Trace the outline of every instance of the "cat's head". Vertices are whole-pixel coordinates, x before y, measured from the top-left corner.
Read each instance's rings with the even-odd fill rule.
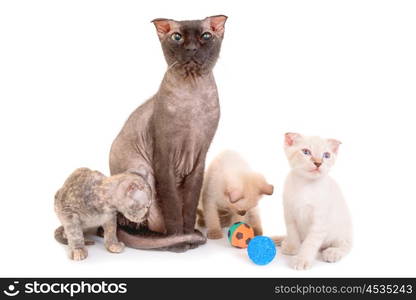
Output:
[[[186,76],[197,76],[205,73],[213,68],[218,58],[224,33],[224,27],[227,17],[223,15],[208,17],[202,20],[184,21],[177,21],[170,19],[156,19],[152,21],[156,28],[159,39],[161,43],[164,55],[169,67],[173,69],[181,71]]]
[[[152,196],[152,192],[145,176],[138,174],[126,173],[118,175],[119,180],[116,192],[115,203],[113,203],[118,211],[124,215],[128,219],[133,222],[139,223],[143,221],[147,218],[151,204]]]
[[[248,211],[257,206],[259,201],[263,195],[273,195],[274,187],[266,181],[263,175],[256,173],[250,173],[246,174],[242,177],[242,180],[228,186],[225,192],[226,199],[228,200],[228,207],[235,213],[244,216]]]
[[[337,140],[333,139],[325,139],[318,137],[313,137],[303,136],[297,133],[286,133],[285,135],[284,146],[285,152],[291,167],[295,172],[307,178],[316,179],[326,175],[335,162],[339,147],[341,143]]]

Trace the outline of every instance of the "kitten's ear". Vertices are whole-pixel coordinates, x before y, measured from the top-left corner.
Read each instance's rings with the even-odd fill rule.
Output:
[[[230,188],[231,189],[227,189],[225,193],[231,203],[235,203],[242,199],[243,198],[243,194],[238,189]]]
[[[289,133],[285,133],[285,141],[284,143],[286,147],[288,147],[294,145],[301,137],[301,135],[297,133],[287,132]]]
[[[140,189],[139,185],[136,182],[132,181],[132,183],[131,181],[127,187],[126,191],[126,195],[130,197],[133,197],[136,191]]]
[[[170,32],[172,28],[172,26],[175,21],[174,21],[170,19],[158,18],[151,21],[155,26],[160,40],[164,38],[166,34]]]
[[[327,140],[331,148],[331,151],[336,154],[338,153],[339,146],[342,144],[341,142],[335,139],[329,139]]]
[[[132,168],[127,170],[126,172],[129,173],[141,176],[144,179],[148,182],[149,175],[149,171],[144,165],[140,165],[138,168]]]
[[[135,191],[139,189],[139,185],[137,183],[133,182],[132,182],[128,185],[127,192],[130,192]]]
[[[272,195],[274,190],[274,186],[270,184],[266,183],[261,187],[261,189],[260,190],[262,194],[268,195]]]
[[[224,26],[226,21],[228,17],[224,15],[217,15],[215,16],[207,17],[205,20],[209,22],[210,29],[215,33],[220,36],[222,37],[224,34],[224,30],[225,30]]]

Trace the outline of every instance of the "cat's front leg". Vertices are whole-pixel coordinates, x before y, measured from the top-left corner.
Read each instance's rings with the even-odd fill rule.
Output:
[[[217,198],[224,197],[222,191],[214,187],[211,187],[208,182],[204,187],[202,191],[201,199],[202,203],[204,220],[207,228],[207,235],[208,239],[220,239],[223,237],[223,233],[221,223],[221,221],[217,205]]]
[[[200,196],[203,181],[204,171],[204,162],[205,158],[201,158],[194,169],[189,175],[185,177],[183,184],[182,196],[183,198],[183,229],[185,234],[196,233],[194,232],[201,233],[195,229],[195,225],[197,212],[197,208]],[[191,244],[190,247],[194,248],[201,244],[201,243],[197,244]]]
[[[319,250],[321,247],[326,235],[325,231],[323,231],[319,225],[312,225],[307,236],[301,245],[298,253],[293,260],[293,268],[297,270],[304,270],[309,269],[312,265],[313,261],[317,255]]]
[[[220,218],[218,212],[217,206],[213,203],[206,203],[208,204],[204,204],[204,213],[205,221],[207,229],[207,235],[208,239],[219,239],[223,238],[223,233],[220,222]]]
[[[155,185],[158,201],[159,199],[167,235],[179,235],[183,234],[183,217],[182,213],[183,209],[182,202],[179,196],[177,184],[177,178],[175,172],[175,165],[168,156],[169,151],[160,145],[158,145],[156,140],[154,159]]]
[[[68,241],[69,250],[69,255],[70,259],[78,261],[87,258],[88,252],[85,246],[83,230],[81,224],[77,215],[73,215],[64,219],[67,219],[63,225],[64,231]]]
[[[119,242],[117,236],[117,218],[116,214],[114,214],[109,221],[108,221],[103,225],[104,233],[104,244],[106,248],[109,252],[115,253],[119,253],[123,251],[125,247],[124,243],[123,242]]]
[[[183,226],[185,234],[189,233],[193,233],[195,228],[196,214],[198,204],[202,185],[204,172],[204,163],[197,163],[197,165],[192,172],[185,177],[183,183],[182,195],[183,199],[183,212],[184,210],[183,219]]]
[[[255,236],[262,235],[263,233],[263,231],[261,221],[257,208],[254,208],[249,211],[247,217],[249,226],[250,225],[251,225],[254,231]]]
[[[281,246],[281,250],[284,255],[295,255],[298,253],[300,246],[301,243],[297,227],[295,221],[290,217],[286,217],[285,222],[286,220],[286,225],[287,235],[283,241],[282,242]]]

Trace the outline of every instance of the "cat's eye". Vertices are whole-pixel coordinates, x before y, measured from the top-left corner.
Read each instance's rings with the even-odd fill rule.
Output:
[[[201,37],[203,40],[210,40],[212,38],[212,34],[208,32],[206,32],[202,34]]]
[[[171,35],[171,39],[175,41],[179,41],[182,40],[182,35],[179,33],[176,32]]]
[[[325,159],[329,159],[331,156],[332,155],[328,152],[325,152],[323,155],[323,156]]]
[[[311,151],[308,149],[302,149],[302,153],[305,155],[310,156],[311,155]]]

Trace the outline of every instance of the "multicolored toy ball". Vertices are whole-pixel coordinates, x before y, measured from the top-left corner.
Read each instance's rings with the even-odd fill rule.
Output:
[[[250,242],[253,239],[254,235],[254,231],[249,225],[242,222],[237,222],[232,225],[229,229],[228,234],[228,239],[232,246],[239,248],[247,248]]]
[[[264,236],[255,236],[250,242],[247,249],[248,255],[253,262],[258,265],[266,265],[272,261],[276,255],[276,247],[272,239]]]

